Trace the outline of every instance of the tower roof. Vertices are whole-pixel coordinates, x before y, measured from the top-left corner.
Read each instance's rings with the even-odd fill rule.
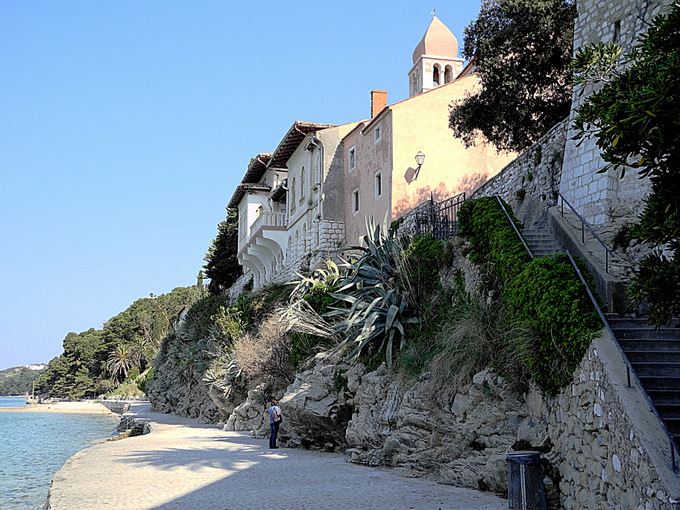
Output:
[[[417,46],[413,54],[413,63],[415,64],[421,56],[427,55],[454,58],[457,58],[458,48],[458,41],[451,31],[434,15],[432,21],[423,37]]]

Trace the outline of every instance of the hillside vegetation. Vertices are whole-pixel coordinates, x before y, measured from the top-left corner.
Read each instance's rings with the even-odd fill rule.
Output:
[[[37,380],[41,375],[42,371],[38,370],[32,370],[22,366],[10,368],[0,371],[0,396],[19,395],[26,395],[32,392],[33,381]]]
[[[42,371],[36,386],[36,393],[46,396],[71,399],[96,396],[116,391],[127,394],[141,393],[137,386],[138,379],[148,373],[150,362],[154,359],[161,341],[172,329],[181,310],[195,301],[204,291],[194,287],[179,287],[167,294],[139,299],[124,311],[108,320],[101,330],[92,329],[79,333],[70,332],[63,340],[64,353],[50,361],[46,370]]]
[[[443,243],[430,236],[405,238],[369,222],[361,246],[352,247],[348,260],[302,276],[296,283],[267,287],[255,293],[243,293],[234,304],[224,296],[204,296],[192,306],[182,323],[164,339],[154,363],[154,375],[146,387],[153,403],[166,411],[180,409],[187,414],[215,421],[220,414],[225,421],[237,406],[246,400],[262,403],[281,396],[299,373],[313,366],[318,353],[339,355],[345,362],[359,361],[371,371],[384,362],[390,371],[414,382],[424,372],[431,373],[431,384],[439,393],[453,395],[457,388],[470,383],[474,374],[489,367],[520,391],[533,382],[547,394],[554,394],[568,381],[600,325],[585,290],[565,256],[530,260],[494,198],[468,201],[460,212],[461,229],[459,237]],[[204,413],[198,402],[213,409]]]

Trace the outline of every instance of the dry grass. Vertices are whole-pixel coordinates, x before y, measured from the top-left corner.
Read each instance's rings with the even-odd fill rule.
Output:
[[[435,339],[437,353],[431,359],[428,367],[432,374],[429,383],[431,396],[451,400],[455,394],[470,384],[474,375],[490,366],[500,375],[518,392],[526,388],[529,378],[529,373],[524,354],[531,343],[531,333],[527,330],[513,326],[511,318],[507,316],[501,305],[497,304],[486,307],[471,301],[465,301],[457,305],[452,314],[451,321],[444,324]]]
[[[234,347],[233,358],[249,377],[255,378],[266,375],[270,375],[286,379],[290,379],[293,373],[293,368],[290,361],[291,343],[289,334],[284,325],[275,314],[271,314],[261,323],[256,335],[247,334],[238,341]]]

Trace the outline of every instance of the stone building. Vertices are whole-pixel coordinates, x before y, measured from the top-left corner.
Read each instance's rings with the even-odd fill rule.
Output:
[[[318,266],[323,258],[344,239],[343,197],[341,153],[337,150],[342,136],[353,128],[354,124],[342,126],[295,121],[272,154],[258,154],[253,160],[228,204],[228,208],[237,208],[239,213],[237,254],[239,262],[245,269],[240,285],[252,279],[255,288],[271,283],[286,281],[296,278],[294,272],[310,266]]]
[[[371,91],[371,119],[338,126],[334,125],[295,121],[273,153],[258,154],[251,163],[227,206],[239,210],[238,260],[245,267],[245,274],[231,290],[236,296],[251,278],[255,289],[267,284],[295,279],[294,271],[319,267],[341,247],[356,244],[365,232],[365,219],[370,216],[377,222],[395,219],[432,197],[441,200],[463,191],[471,192],[513,159],[514,154],[499,154],[494,147],[481,143],[469,148],[453,137],[448,125],[449,107],[474,90],[478,83],[473,62],[463,67],[463,60],[457,57],[458,43],[454,34],[435,16],[413,54],[413,66],[409,72],[410,95],[408,99],[388,105],[386,90]],[[422,165],[416,164],[414,158],[419,152],[427,158]]]
[[[457,59],[458,43],[455,37],[435,16],[413,55],[414,67],[410,70],[411,97],[388,106],[386,91],[374,90],[371,94],[371,118],[358,124],[343,140],[345,171],[345,218],[348,245],[355,245],[365,232],[365,219],[371,215],[378,224],[385,219],[394,220],[431,198],[440,201],[464,191],[469,194],[511,161],[517,154],[498,153],[495,147],[480,141],[476,146],[466,148],[462,141],[453,137],[449,124],[450,107],[474,90],[479,82],[472,62],[463,68],[461,59]],[[420,153],[426,155],[423,164],[419,166],[414,158]]]
[[[571,128],[568,133],[562,172],[560,192],[590,224],[597,226],[621,219],[633,220],[642,209],[644,197],[650,192],[649,180],[639,180],[636,170],[628,171],[623,179],[619,179],[619,172],[611,170],[601,174],[596,172],[606,166],[593,139],[580,143],[572,139],[576,133]],[[618,0],[614,2],[605,2],[594,0],[579,0],[577,4],[578,10],[574,33],[574,49],[593,43],[612,41],[622,46],[625,53],[634,46],[639,35],[646,31],[649,22],[658,15],[668,11],[672,2],[668,0]],[[574,90],[570,120],[574,119],[575,111],[584,99],[594,90],[590,86],[586,91],[579,87]]]

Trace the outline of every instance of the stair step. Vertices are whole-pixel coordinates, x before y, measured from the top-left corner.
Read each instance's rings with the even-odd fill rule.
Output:
[[[654,390],[650,389],[646,389],[647,393],[652,401],[657,407],[665,405],[672,405],[680,403],[680,389],[665,389],[667,390],[660,389]]]
[[[626,350],[624,351],[630,362],[635,365],[636,363],[643,362],[653,362],[660,363],[667,362],[680,363],[680,348],[676,350],[659,350],[655,349],[645,350]]]
[[[643,386],[648,393],[649,394],[656,391],[660,391],[677,390],[680,386],[680,376],[668,377],[661,378],[647,375],[642,375],[638,373],[638,376]]]
[[[655,404],[656,409],[664,420],[665,421],[668,419],[676,419],[680,420],[680,402],[675,404]]]
[[[672,340],[676,339],[680,341],[680,329],[674,328],[666,328],[656,331],[652,327],[628,328],[615,328],[610,326],[617,339],[644,339],[651,340],[655,339]]]
[[[666,362],[662,363],[656,362],[640,362],[636,363],[632,363],[634,369],[638,377],[673,378],[680,378],[680,363]]]
[[[663,339],[643,338],[621,339],[617,337],[620,345],[625,352],[643,352],[664,351],[677,352],[680,347],[680,340],[674,339]]]
[[[671,417],[669,418],[664,418],[663,420],[669,432],[673,435],[677,442],[680,435],[680,417],[676,418]]]
[[[630,328],[645,327],[654,329],[655,326],[649,322],[647,318],[627,318],[611,317],[607,313],[607,319],[611,328]],[[677,318],[671,320],[670,325],[664,327],[664,329],[670,329],[677,328],[679,321]]]

